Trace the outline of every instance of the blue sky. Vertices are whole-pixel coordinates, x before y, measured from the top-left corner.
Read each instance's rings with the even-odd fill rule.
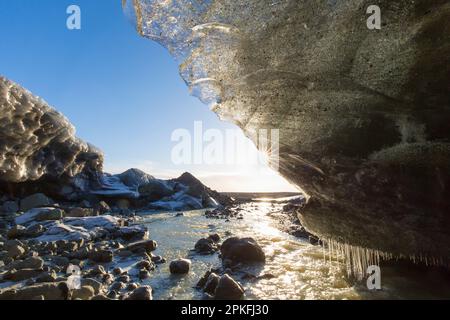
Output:
[[[42,98],[69,118],[76,128],[78,136],[102,149],[105,154],[105,170],[116,173],[131,167],[138,167],[160,177],[176,176],[187,170],[199,176],[204,182],[221,191],[284,191],[293,189],[286,183],[272,174],[265,175],[235,166],[201,165],[174,165],[171,160],[171,151],[174,145],[171,139],[172,132],[180,127],[193,131],[194,121],[202,121],[205,129],[212,128],[223,130],[235,128],[233,125],[223,122],[196,98],[189,95],[189,91],[178,73],[178,66],[165,49],[156,43],[140,37],[129,20],[123,15],[120,0],[16,0],[12,1],[0,1],[0,34],[2,43],[0,53],[0,74],[18,83]],[[81,7],[82,30],[68,30],[66,26],[66,8],[72,4]]]

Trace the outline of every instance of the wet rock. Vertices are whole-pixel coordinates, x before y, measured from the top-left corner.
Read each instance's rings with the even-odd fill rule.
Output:
[[[228,239],[224,241],[221,247],[221,255],[223,260],[229,259],[234,263],[252,263],[265,262],[265,255],[261,247],[257,243],[254,239],[250,238],[242,238],[234,237]]]
[[[140,287],[131,292],[125,299],[126,300],[151,300],[153,299],[152,294],[152,288],[149,286],[144,286]]]
[[[78,300],[76,299],[85,300],[90,300],[95,294],[95,289],[90,286],[83,286],[79,289],[76,289],[72,290],[71,295],[72,300]]]
[[[116,279],[117,282],[125,283],[129,283],[131,280],[130,276],[124,274],[119,276]]]
[[[0,300],[31,300],[35,297],[39,296],[43,296],[45,300],[66,300],[68,297],[69,290],[65,282],[61,282],[57,283],[45,283],[37,284],[19,289],[8,290],[0,295]]]
[[[212,234],[208,236],[208,239],[213,241],[215,243],[219,243],[221,239],[220,235],[216,233],[214,234]]]
[[[205,292],[211,295],[214,295],[219,283],[220,279],[220,278],[217,274],[213,273],[211,273],[208,278],[204,286],[203,287],[204,292]]]
[[[157,256],[152,256],[151,259],[152,262],[156,264],[161,264],[166,262],[166,260],[162,257],[159,255],[155,255]]]
[[[171,262],[169,266],[170,272],[173,274],[187,274],[190,270],[191,265],[191,261],[187,259],[176,259]]]
[[[144,269],[149,271],[150,270],[154,270],[155,268],[154,264],[151,262],[147,260],[142,260],[136,264],[136,267],[139,269]]]
[[[150,277],[150,273],[145,269],[140,269],[142,270],[139,270],[138,276],[140,280],[146,279]]]
[[[242,299],[244,294],[244,290],[241,285],[232,278],[227,274],[224,274],[219,280],[217,284],[216,289],[214,293],[214,298],[220,300],[238,300]]]
[[[156,241],[152,240],[147,240],[145,241],[141,241],[130,244],[123,249],[121,250],[131,251],[129,252],[136,253],[149,253],[157,249],[157,245]]]
[[[123,270],[119,267],[115,267],[113,270],[113,274],[117,276],[118,275],[122,274],[123,272]]]
[[[209,276],[213,273],[212,270],[209,270],[200,278],[196,285],[196,288],[201,289],[203,288],[208,280]]]
[[[198,240],[196,244],[195,245],[195,251],[201,254],[212,254],[218,250],[216,243],[211,239],[207,238],[209,239],[201,238],[203,239]]]
[[[25,198],[20,201],[20,211],[25,212],[31,209],[36,208],[48,206],[50,206],[54,204],[53,200],[52,200],[42,193],[38,193],[29,196]]]

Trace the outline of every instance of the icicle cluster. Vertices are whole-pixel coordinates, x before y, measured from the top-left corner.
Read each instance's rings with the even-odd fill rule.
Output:
[[[362,280],[367,274],[368,267],[372,265],[380,265],[380,261],[385,260],[409,260],[416,264],[424,264],[427,266],[444,266],[449,267],[449,263],[448,260],[442,257],[434,257],[422,254],[416,255],[409,255],[397,254],[346,244],[341,243],[332,239],[327,239],[323,241],[324,259],[331,261],[336,258],[342,258],[346,265],[347,275],[350,277],[354,277],[358,280]]]

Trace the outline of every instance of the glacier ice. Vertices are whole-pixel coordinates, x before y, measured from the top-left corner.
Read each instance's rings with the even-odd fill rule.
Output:
[[[60,177],[64,175],[72,177],[83,172],[90,173],[101,171],[103,163],[103,155],[98,149],[76,137],[74,128],[64,116],[51,107],[44,101],[23,88],[4,77],[0,77],[0,180],[15,183],[40,179],[42,176]]]
[[[374,3],[369,0],[338,0],[334,1],[298,0],[123,0],[124,10],[133,19],[139,34],[164,45],[179,63],[181,75],[193,94],[209,105],[222,119],[235,123],[255,142],[259,129],[280,129],[280,173],[308,193],[309,201],[298,217],[307,229],[323,238],[354,247],[412,257],[450,257],[450,105],[449,94],[450,36],[450,4],[447,0],[377,1],[382,13],[382,30],[368,30],[366,8]]]

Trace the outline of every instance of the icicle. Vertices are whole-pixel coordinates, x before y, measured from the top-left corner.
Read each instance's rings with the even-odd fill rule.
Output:
[[[449,260],[442,257],[437,257],[425,255],[421,253],[414,255],[395,254],[388,252],[356,246],[338,242],[332,239],[327,239],[322,241],[323,259],[331,264],[333,263],[333,260],[340,261],[339,259],[343,259],[346,268],[347,274],[350,278],[352,276],[361,281],[366,275],[367,268],[372,265],[376,265],[379,266],[381,260],[396,260],[407,259],[415,263],[423,263],[427,266],[449,266]],[[328,257],[326,257],[327,251],[328,249]]]

